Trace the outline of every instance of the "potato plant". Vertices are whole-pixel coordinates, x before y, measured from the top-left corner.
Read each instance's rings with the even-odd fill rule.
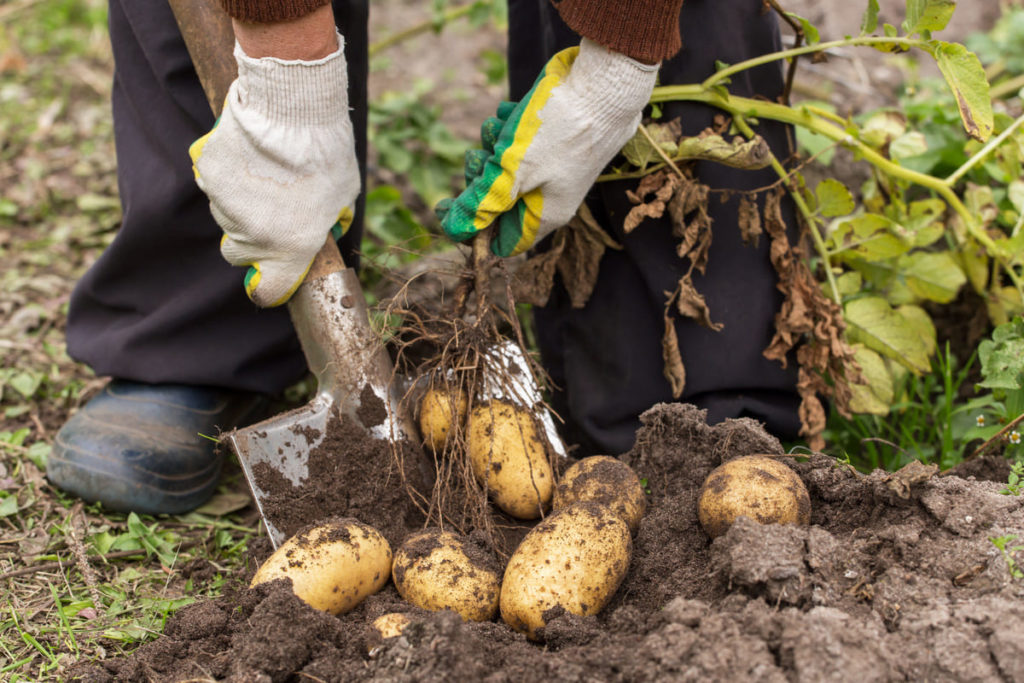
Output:
[[[726,127],[694,138],[680,137],[672,122],[648,121],[624,150],[628,164],[602,176],[601,180],[641,177],[636,218],[626,218],[627,233],[646,216],[656,215],[698,183],[686,165],[696,159],[716,160],[746,169],[773,167],[781,181],[766,191],[763,211],[752,194],[740,197],[739,224],[744,233],[764,230],[791,257],[775,261],[786,300],[776,321],[777,335],[764,355],[781,361],[795,349],[800,366],[801,418],[811,447],[820,448],[826,419],[821,397],[827,397],[845,417],[855,413],[885,415],[901,399],[896,390],[904,374],[929,374],[937,350],[936,329],[928,310],[950,303],[968,288],[982,300],[990,325],[999,325],[1024,312],[1024,117],[993,97],[981,59],[963,45],[932,38],[949,23],[957,4],[952,0],[906,0],[906,19],[900,26],[878,25],[878,1],[869,0],[858,35],[821,43],[815,27],[771,3],[798,31],[796,47],[736,64],[724,64],[703,82],[655,88],[652,105],[675,100],[705,103],[722,110]],[[942,75],[950,107],[967,139],[961,138],[962,164],[948,169],[949,154],[938,158],[908,112],[886,109],[864,116],[841,116],[814,102],[788,104],[733,96],[729,91],[729,77],[751,68],[784,59],[793,66],[800,57],[855,47],[894,53],[913,51],[933,59]],[[803,165],[788,167],[774,157],[757,134],[757,125],[767,119],[794,125],[802,139],[816,139],[819,153],[842,146],[871,171],[864,186],[852,189],[833,177],[809,187],[801,172]],[[711,317],[688,272],[666,303],[665,362],[677,396],[682,394],[684,373],[676,352],[672,316],[689,316],[710,327]],[[802,241],[790,245],[783,229],[771,233],[783,189],[797,208],[801,221]]]

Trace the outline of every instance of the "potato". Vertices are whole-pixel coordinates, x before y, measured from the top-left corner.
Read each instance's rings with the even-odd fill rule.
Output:
[[[372,627],[381,638],[388,638],[400,636],[408,625],[411,623],[408,614],[395,612],[384,614],[373,621]]]
[[[409,536],[395,554],[392,570],[393,581],[401,597],[415,606],[432,611],[451,609],[468,621],[485,621],[493,618],[497,610],[500,586],[500,568],[495,558],[482,548],[468,542],[457,534],[432,528]]]
[[[377,530],[354,519],[336,517],[299,532],[284,543],[259,567],[252,580],[251,586],[287,577],[291,579],[293,592],[301,599],[315,608],[335,614],[347,613],[368,596],[380,590],[389,580],[392,558],[392,551],[387,541]]]
[[[746,516],[762,524],[809,524],[811,508],[809,495],[802,481],[790,467],[774,458],[758,455],[749,455],[729,460],[711,472],[702,486],[698,503],[698,518],[706,533],[713,538],[724,534],[738,517]]]
[[[468,399],[466,393],[460,391],[456,397],[440,389],[432,388],[424,393],[419,405],[419,427],[424,443],[436,453],[443,452],[453,425],[453,407],[458,423],[465,419],[468,407]]]
[[[624,462],[609,456],[593,456],[582,459],[566,470],[555,490],[552,509],[556,511],[580,501],[594,501],[606,505],[626,522],[634,535],[647,506],[644,488],[635,472]]]
[[[607,507],[595,502],[580,502],[552,514],[530,531],[510,558],[503,579],[500,603],[501,616],[509,626],[535,640],[541,638],[538,629],[544,627],[553,607],[560,607],[569,612],[583,616],[596,614],[609,602],[626,574],[632,554],[632,541],[628,525]]]
[[[472,469],[479,482],[486,484],[492,498],[499,508],[509,515],[519,519],[535,519],[541,517],[551,500],[554,486],[553,475],[544,444],[528,411],[504,401],[492,400],[472,408],[469,421],[468,452]]]

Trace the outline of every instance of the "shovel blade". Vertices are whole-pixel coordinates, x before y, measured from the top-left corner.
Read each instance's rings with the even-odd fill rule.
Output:
[[[274,522],[274,510],[268,508],[267,502],[273,492],[269,488],[282,477],[295,487],[304,483],[309,475],[308,466],[309,452],[323,442],[334,403],[328,395],[320,394],[307,405],[273,417],[245,428],[234,430],[224,436],[238,457],[274,549],[287,538]]]

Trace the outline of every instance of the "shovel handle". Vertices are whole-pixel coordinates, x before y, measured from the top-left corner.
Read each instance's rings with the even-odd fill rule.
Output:
[[[237,76],[237,64],[233,55],[233,48],[235,40],[231,19],[216,0],[168,0],[211,109],[215,116],[219,116],[230,86]],[[329,237],[315,258],[306,277],[312,279],[345,269],[345,265],[335,241]]]

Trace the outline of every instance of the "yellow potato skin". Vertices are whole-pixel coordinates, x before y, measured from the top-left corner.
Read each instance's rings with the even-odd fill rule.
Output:
[[[639,477],[627,464],[611,456],[592,456],[580,460],[565,471],[554,493],[552,509],[556,511],[578,502],[593,501],[604,504],[627,523],[634,535],[647,508],[647,499]]]
[[[702,486],[698,503],[698,518],[706,533],[713,538],[723,535],[738,517],[746,516],[762,524],[809,524],[811,512],[810,498],[802,480],[790,467],[774,458],[758,455],[749,455],[726,461],[710,473]]]
[[[331,518],[323,523],[295,535],[280,546],[258,569],[251,582],[251,587],[280,578],[291,578],[293,592],[301,599],[313,607],[333,614],[342,614],[354,608],[368,596],[380,590],[389,581],[392,558],[392,551],[386,539],[375,529],[352,518]]]
[[[526,520],[539,518],[550,503],[554,487],[553,471],[547,457],[546,450],[529,412],[504,401],[493,400],[472,409],[469,420],[468,450],[471,466],[478,481],[485,483],[493,500],[501,510],[513,517]]]
[[[453,399],[451,395],[443,390],[431,388],[424,393],[419,406],[419,425],[421,435],[425,444],[436,453],[443,453],[453,426],[452,412],[454,408],[458,422],[464,421],[468,408],[468,399],[465,392],[461,392]]]
[[[545,626],[544,613],[554,607],[561,607],[568,612],[583,616],[596,614],[608,603],[626,575],[632,554],[632,538],[627,524],[604,505],[593,502],[580,502],[552,514],[530,531],[510,558],[503,579],[500,604],[501,616],[509,626],[533,640],[540,639],[538,630]]]
[[[381,638],[388,638],[400,636],[411,621],[407,614],[394,612],[385,614],[375,619],[372,625]]]
[[[451,609],[468,621],[488,621],[497,612],[501,580],[499,567],[493,557],[483,558],[477,555],[479,561],[473,562],[466,540],[456,534],[435,529],[428,529],[409,536],[395,553],[392,575],[396,588],[404,600],[420,608],[432,611]]]

